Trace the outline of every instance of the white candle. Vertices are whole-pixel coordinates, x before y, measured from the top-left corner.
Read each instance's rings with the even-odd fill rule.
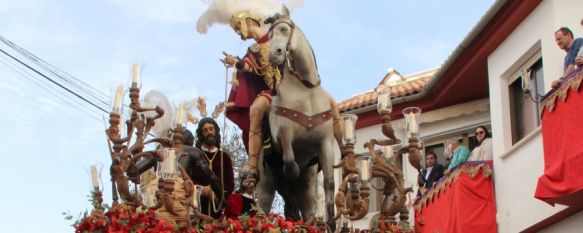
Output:
[[[360,162],[360,169],[359,169],[361,173],[361,180],[366,181],[367,181],[370,179],[369,166],[369,160],[367,159],[361,159]]]
[[[98,176],[97,169],[96,165],[91,165],[90,168],[91,177],[92,181],[92,184],[94,191],[98,191],[99,189],[99,180]]]
[[[198,208],[199,207],[198,200],[198,186],[196,185],[194,185],[193,190],[193,200],[192,200],[194,208]]]
[[[177,123],[178,125],[182,125],[184,122],[184,102],[181,102],[179,105],[178,111],[177,115],[178,113]]]
[[[139,81],[139,65],[136,63],[134,63],[132,67],[132,85],[137,85],[138,79]]]
[[[169,148],[167,157],[165,161],[165,173],[170,176],[172,176],[173,173],[174,175],[175,170],[174,163],[175,157],[175,153],[174,149],[170,149]]]
[[[383,154],[385,158],[389,159],[393,157],[394,156],[393,147],[391,146],[384,146],[383,149]]]
[[[410,133],[415,134],[419,133],[418,132],[418,127],[416,117],[414,113],[412,112],[410,113],[409,114],[409,129]]]
[[[145,188],[144,201],[144,205],[146,205],[148,207],[155,206],[154,199],[154,193],[152,188],[149,183]]]
[[[379,99],[379,104],[378,109],[380,112],[384,112],[388,110],[388,98],[385,98],[389,96],[387,94],[383,94],[379,96],[378,101]]]
[[[124,87],[123,85],[118,85],[116,89],[114,100],[114,103],[112,111],[118,113],[120,112],[120,108],[122,100],[122,98]]]
[[[348,141],[352,141],[352,140],[354,137],[354,127],[351,120],[349,119],[345,119],[344,125],[345,129],[344,131],[345,135],[345,139]]]
[[[124,126],[125,126],[125,122],[124,121],[123,116],[124,115],[120,114],[120,120],[119,118],[120,123],[118,125],[118,130],[119,134],[121,134],[124,132],[122,131]]]

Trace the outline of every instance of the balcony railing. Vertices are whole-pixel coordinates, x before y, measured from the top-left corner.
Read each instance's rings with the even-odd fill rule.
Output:
[[[583,125],[581,121],[583,113],[583,94],[581,88],[581,83],[583,79],[583,66],[573,72],[562,81],[560,88],[548,93],[542,103],[543,108],[542,119],[542,129],[544,153],[544,173],[539,179],[535,193],[535,197],[540,199],[552,205],[557,204],[576,206],[583,204],[583,177],[580,172],[583,168]]]
[[[479,161],[475,162],[468,162],[458,167],[436,184],[418,200],[415,206],[415,229],[419,232],[476,232],[483,233],[497,232],[496,223],[496,212],[494,188],[492,174],[492,161]]]

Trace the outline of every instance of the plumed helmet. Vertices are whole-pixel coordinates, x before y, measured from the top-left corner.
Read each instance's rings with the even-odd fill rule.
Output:
[[[247,19],[251,19],[255,21],[258,25],[262,25],[262,17],[247,10],[239,12],[238,12],[232,15],[231,19],[230,20],[230,25],[235,31],[239,25],[239,29],[244,36],[248,35],[248,30],[246,21]]]
[[[209,7],[199,18],[197,22],[197,31],[202,34],[205,34],[210,27],[215,24],[229,24],[234,29],[246,19],[252,19],[261,25],[263,24],[262,19],[280,12],[282,8],[282,2],[275,0],[207,0]],[[304,0],[288,0],[283,3],[291,10],[302,5]],[[244,31],[242,27],[240,31]]]

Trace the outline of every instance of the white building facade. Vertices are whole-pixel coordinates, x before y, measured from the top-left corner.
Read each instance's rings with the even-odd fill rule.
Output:
[[[544,94],[550,90],[551,82],[562,75],[564,52],[557,47],[554,38],[555,31],[564,26],[569,27],[577,37],[583,36],[583,28],[580,24],[583,17],[583,0],[525,0],[521,1],[496,1],[440,69],[403,76],[406,80],[394,86],[399,88],[392,93],[394,101],[393,126],[398,132],[402,132],[403,119],[398,113],[403,107],[419,106],[423,111],[420,127],[421,139],[426,150],[432,150],[438,154],[438,162],[444,165],[443,145],[447,139],[463,138],[465,145],[471,148],[475,127],[483,125],[492,131],[494,157],[493,162],[498,232],[583,232],[583,208],[558,205],[552,206],[534,197],[538,178],[543,174],[544,162],[542,135],[539,116],[541,109],[536,103],[524,98],[522,91],[522,70],[531,71],[533,92]],[[356,129],[357,142],[355,153],[366,153],[361,145],[369,139],[383,137],[380,128],[380,119],[376,115],[375,102],[369,93],[362,93],[342,102],[338,105],[343,113],[356,113],[363,122]],[[406,186],[417,186],[417,171],[411,167],[405,159],[401,159],[406,177]],[[370,212],[378,211],[380,198],[378,193],[372,191]],[[363,230],[371,216],[355,224]],[[419,80],[424,81],[416,85],[406,85]],[[477,89],[472,92],[463,89],[471,87]],[[411,224],[413,220],[413,211],[409,211]],[[340,181],[339,172],[336,177],[336,184]],[[387,81],[390,71],[382,81]]]

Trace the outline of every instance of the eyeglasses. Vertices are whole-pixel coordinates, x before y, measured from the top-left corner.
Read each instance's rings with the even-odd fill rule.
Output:
[[[478,131],[474,134],[478,135],[482,135],[486,133],[483,131]]]

